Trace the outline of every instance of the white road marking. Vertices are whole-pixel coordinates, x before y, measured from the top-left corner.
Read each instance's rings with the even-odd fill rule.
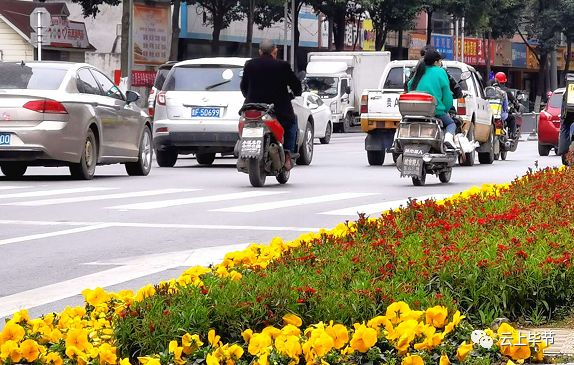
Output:
[[[376,195],[379,193],[339,193],[337,194],[333,194],[311,197],[271,202],[252,204],[212,210],[210,211],[227,212],[235,212],[248,213],[281,208],[305,205],[328,202],[351,199],[368,196]]]
[[[228,230],[271,231],[280,231],[311,232],[320,230],[322,228],[312,227],[269,226],[219,225],[196,224],[142,223],[118,222],[78,222],[40,221],[3,220],[0,220],[0,224],[13,225],[27,225],[50,226],[95,226],[100,225],[108,227],[143,228],[148,228],[153,229],[157,228],[178,229]]]
[[[94,224],[84,227],[73,228],[65,230],[45,233],[31,235],[12,238],[0,240],[0,246],[9,244],[29,241],[47,238],[78,233],[110,227],[109,224],[104,223],[102,224]]]
[[[387,210],[394,209],[404,206],[408,205],[408,199],[401,200],[391,201],[386,202],[376,203],[351,207],[319,213],[319,214],[328,215],[351,216],[355,216],[359,213],[372,214],[379,214]],[[450,196],[445,194],[436,194],[432,195],[411,198],[420,201],[428,200],[429,199],[440,200]]]
[[[0,186],[0,190],[4,190],[19,189],[30,188],[30,186]]]
[[[245,249],[249,244],[209,247],[191,250],[169,253],[148,255],[122,259],[101,263],[88,263],[92,265],[121,265],[121,266],[99,272],[10,295],[0,298],[0,318],[9,316],[22,309],[27,309],[65,299],[80,294],[85,288],[107,287],[157,273],[177,267],[190,267],[198,265],[204,266],[221,262],[226,253],[239,250]]]
[[[98,191],[113,190],[118,188],[93,187],[84,187],[82,188],[56,189],[50,190],[35,191],[22,193],[4,194],[0,195],[0,201],[5,200],[3,199],[20,198],[36,197],[47,196],[58,195],[79,193],[86,192],[93,192]],[[1,202],[0,205],[4,205]]]
[[[197,191],[202,189],[163,189],[144,191],[112,194],[96,195],[62,198],[47,199],[31,201],[21,202],[4,203],[3,205],[24,206],[42,206],[58,204],[105,200],[153,196],[165,194],[170,194],[188,192]]]
[[[139,203],[108,207],[108,209],[133,210],[145,210],[162,208],[183,205],[211,202],[216,202],[240,199],[253,198],[288,193],[285,191],[248,191],[246,192],[234,193],[188,198],[183,198],[171,200],[166,200],[151,202]]]

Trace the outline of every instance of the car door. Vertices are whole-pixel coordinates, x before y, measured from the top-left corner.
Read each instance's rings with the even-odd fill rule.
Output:
[[[317,95],[313,94],[309,94],[306,101],[306,105],[311,111],[318,136],[323,136],[325,132],[327,124],[330,118],[330,110],[326,107],[321,99]]]
[[[350,102],[350,97],[351,97],[350,93],[347,93],[347,89],[349,85],[349,79],[343,78],[342,78],[340,82],[340,86],[339,95],[341,95],[341,100],[340,98],[341,106],[340,110],[343,114],[343,118],[344,118],[346,109],[349,107],[351,100]]]
[[[99,126],[101,134],[99,142],[99,155],[105,159],[108,156],[113,156],[117,153],[110,137],[114,132],[107,130],[115,124],[115,116],[114,109],[108,104],[107,99],[103,95],[99,84],[94,77],[89,68],[85,67],[78,70],[77,75],[77,86],[79,93],[86,95],[82,99],[86,107],[92,109],[94,118],[99,122]]]
[[[116,85],[103,74],[99,70],[91,69],[92,73],[102,89],[106,104],[113,114],[113,121],[105,128],[115,150],[115,157],[135,157],[138,153],[142,124],[140,121],[140,111],[133,103],[127,104],[124,96]]]
[[[484,95],[484,86],[479,75],[476,71],[472,71],[472,79],[475,86],[477,95],[476,100],[476,121],[481,124],[485,124],[487,125],[491,123],[491,111],[490,106]]]

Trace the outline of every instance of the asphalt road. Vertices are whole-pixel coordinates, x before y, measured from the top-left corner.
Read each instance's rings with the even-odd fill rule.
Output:
[[[356,219],[358,211],[372,216],[411,197],[437,196],[459,192],[474,185],[508,182],[535,166],[561,165],[558,156],[538,157],[536,142],[521,142],[516,153],[510,153],[507,161],[496,161],[491,165],[454,168],[451,183],[441,184],[435,176],[429,176],[425,187],[413,187],[409,178],[401,179],[388,153],[384,167],[368,166],[364,149],[364,133],[335,134],[330,145],[316,144],[312,165],[295,167],[287,184],[282,186],[270,177],[263,188],[252,188],[246,174],[236,172],[234,158],[219,159],[210,167],[199,167],[194,158],[183,155],[174,168],[154,168],[148,177],[128,177],[122,165],[98,167],[93,181],[74,181],[69,178],[67,168],[30,168],[25,177],[16,181],[0,177],[0,319],[19,308],[28,307],[33,316],[83,303],[79,294],[83,288],[101,286],[111,290],[136,289],[146,284],[178,276],[186,267],[220,261],[225,252],[243,247],[250,242],[268,243],[276,235],[291,240],[306,232],[332,227],[343,221]]]

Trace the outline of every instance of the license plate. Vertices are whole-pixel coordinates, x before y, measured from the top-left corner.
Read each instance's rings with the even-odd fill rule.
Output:
[[[221,109],[219,108],[209,108],[199,107],[197,108],[192,108],[192,117],[197,117],[216,118],[220,118]]]
[[[244,128],[242,133],[242,137],[251,138],[258,138],[263,137],[264,132],[263,129],[264,128]]]
[[[0,145],[10,145],[11,141],[11,135],[7,133],[0,133]]]
[[[411,157],[407,157],[403,155],[403,162],[402,171],[401,171],[403,176],[418,176],[421,174],[422,170],[422,166],[423,162],[422,158]]]

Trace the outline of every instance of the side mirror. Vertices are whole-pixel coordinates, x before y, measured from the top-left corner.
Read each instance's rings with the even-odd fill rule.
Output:
[[[350,86],[346,86],[345,91],[346,94],[350,94],[351,93],[351,89]]]
[[[465,71],[461,73],[461,76],[459,82],[466,80],[471,78],[472,75],[470,71]]]
[[[139,93],[129,90],[127,91],[126,92],[126,98],[127,104],[129,104],[137,101],[140,97]]]

